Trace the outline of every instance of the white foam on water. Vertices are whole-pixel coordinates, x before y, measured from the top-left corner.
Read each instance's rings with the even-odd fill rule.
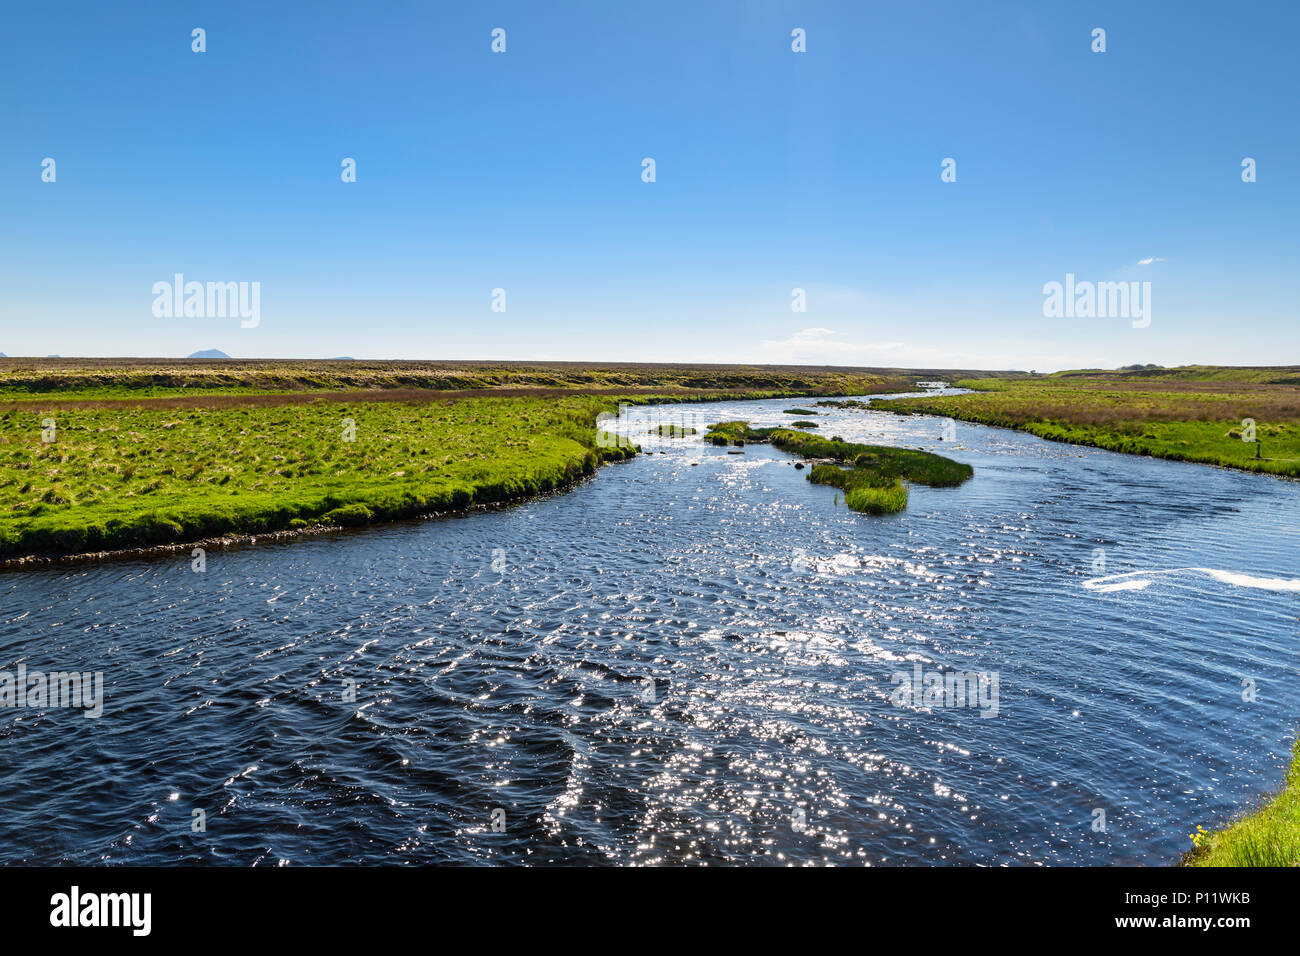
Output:
[[[1083,588],[1105,592],[1124,590],[1140,590],[1150,586],[1154,577],[1185,573],[1202,574],[1232,586],[1282,592],[1300,592],[1300,579],[1262,577],[1228,570],[1208,568],[1177,568],[1173,569],[1156,569],[1105,576],[1084,581]]]
[[[1123,581],[1106,584],[1097,584],[1094,582],[1086,582],[1085,585],[1104,593],[1116,591],[1143,590],[1150,586],[1151,580],[1133,580],[1131,581]]]
[[[1220,581],[1242,587],[1254,588],[1275,591],[1283,591],[1300,592],[1300,579],[1291,579],[1258,577],[1241,573],[1214,569],[1199,569]]]

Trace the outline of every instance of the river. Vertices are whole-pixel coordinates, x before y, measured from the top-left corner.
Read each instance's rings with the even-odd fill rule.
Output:
[[[945,442],[941,419],[821,407],[819,434],[935,450],[974,465],[975,477],[959,489],[913,488],[906,512],[879,518],[852,513],[783,451],[751,444],[735,455],[697,440],[648,437],[651,424],[745,418],[759,426],[791,420],[792,399],[631,409],[619,423],[650,451],[559,494],[503,509],[210,552],[202,573],[183,555],[0,574],[0,668],[103,672],[103,715],[41,707],[0,709],[0,862],[38,864],[766,863],[1051,865],[1171,864],[1188,846],[1192,828],[1220,824],[1280,784],[1300,713],[1300,485],[1275,478],[1050,443],[1025,434],[960,423]],[[904,698],[913,676],[982,675],[977,703]]]

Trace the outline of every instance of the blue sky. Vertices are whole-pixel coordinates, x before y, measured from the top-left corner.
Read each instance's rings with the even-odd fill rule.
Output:
[[[1296,52],[1300,5],[1167,3],[746,3],[84,3],[11,5],[0,39],[0,350],[10,355],[180,355],[214,346],[234,356],[708,361],[1049,369],[1141,363],[1300,363],[1300,136]],[[1140,329],[1121,319],[1045,319],[1042,286],[1069,273],[1088,281],[1151,281],[1151,325]],[[190,280],[261,282],[261,323],[251,329],[230,318],[155,318],[151,286],[181,272]],[[357,183],[340,182],[342,158],[357,159]],[[207,52],[191,52],[191,28],[206,29]],[[1241,182],[1242,157],[1256,159],[1258,181]],[[506,29],[506,53],[490,52],[492,28]],[[807,53],[791,52],[793,28],[807,30]],[[941,161],[956,159],[957,182],[940,182]],[[791,311],[791,289],[806,289],[807,312]],[[1093,28],[1106,29],[1106,53],[1091,52]],[[656,159],[656,182],[641,182],[643,157]],[[57,181],[41,182],[43,158],[56,160]],[[506,289],[506,312],[491,311],[492,289]]]

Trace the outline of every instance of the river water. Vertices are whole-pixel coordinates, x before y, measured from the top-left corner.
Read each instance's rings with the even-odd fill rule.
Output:
[[[820,434],[941,451],[976,468],[961,489],[912,488],[907,512],[880,518],[853,513],[776,448],[749,445],[739,455],[689,439],[649,438],[651,424],[747,418],[759,426],[791,420],[783,400],[633,409],[619,423],[649,451],[558,495],[499,510],[208,553],[203,573],[182,556],[0,574],[0,668],[103,672],[103,716],[41,706],[0,709],[0,862],[298,864],[388,863],[1167,864],[1177,860],[1196,824],[1220,824],[1280,784],[1300,713],[1300,486],[1273,478],[1048,443],[1027,435],[959,423],[945,442],[941,419],[822,407]],[[905,696],[915,678],[984,674],[976,701]]]

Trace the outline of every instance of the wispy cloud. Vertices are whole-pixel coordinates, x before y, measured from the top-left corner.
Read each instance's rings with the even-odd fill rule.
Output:
[[[1155,262],[1163,262],[1166,260],[1162,257],[1150,257],[1139,260],[1136,264],[1140,265],[1149,265]]]
[[[795,360],[811,361],[819,364],[829,362],[875,364],[893,364],[904,354],[917,355],[930,350],[912,349],[904,342],[854,342],[841,338],[836,330],[820,327],[801,329],[783,340],[764,340],[759,343],[759,349],[765,355],[786,361]]]
[[[1045,370],[1080,367],[1082,363],[1078,353],[1016,352],[1017,343],[985,338],[982,349],[971,349],[966,343],[934,346],[913,345],[903,341],[853,341],[834,329],[823,327],[811,327],[798,330],[781,340],[768,339],[758,342],[756,351],[747,355],[747,360],[761,363],[852,366],[891,368],[973,368],[996,369],[1012,368]]]

